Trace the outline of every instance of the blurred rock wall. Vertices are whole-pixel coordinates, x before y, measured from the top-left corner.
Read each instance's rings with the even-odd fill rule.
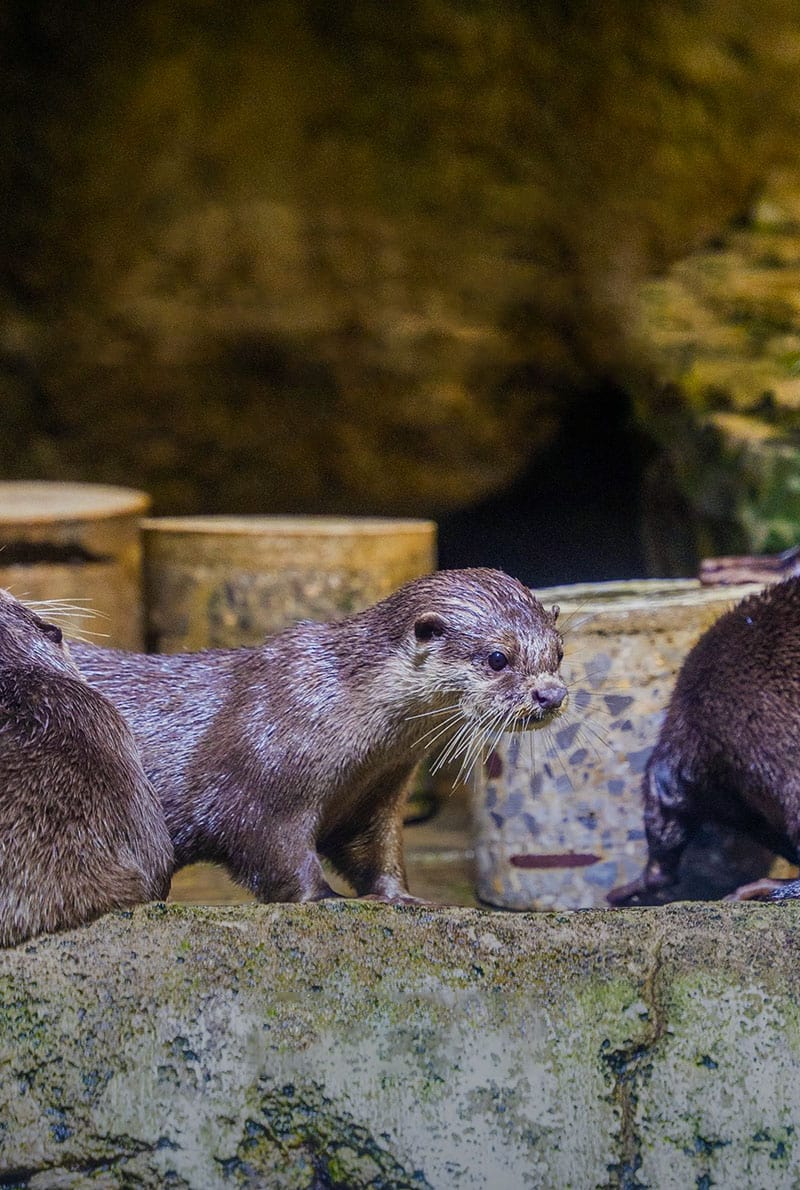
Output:
[[[681,566],[681,554],[773,553],[800,543],[800,177],[792,173],[773,176],[750,218],[713,243],[677,262],[666,275],[645,285],[641,290],[639,375],[634,382],[638,419],[662,449],[646,485],[651,495],[646,535],[651,568],[663,573]],[[658,492],[671,491],[685,504],[685,515],[674,518],[667,533]]]
[[[0,14],[0,185],[6,198],[0,229],[0,476],[90,479],[138,485],[154,493],[156,511],[342,510],[437,514],[508,484],[551,438],[566,407],[598,377],[616,377],[628,352],[639,281],[715,233],[748,205],[769,167],[793,168],[798,140],[800,12],[793,0],[671,0],[643,5],[635,0],[518,2],[315,0],[139,2],[9,0]]]

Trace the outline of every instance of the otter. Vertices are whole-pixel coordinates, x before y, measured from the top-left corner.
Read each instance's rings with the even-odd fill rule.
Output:
[[[263,901],[312,901],[336,895],[325,878],[320,857],[328,859],[359,896],[390,902],[415,902],[408,889],[402,849],[402,807],[409,780],[426,745],[443,745],[466,771],[501,732],[540,727],[557,713],[567,694],[559,673],[563,642],[556,627],[557,608],[547,612],[527,587],[500,571],[478,568],[439,572],[413,580],[375,606],[337,622],[298,622],[256,646],[168,655],[127,653],[85,644],[74,645],[74,654],[84,675],[113,702],[131,724],[149,776],[160,795],[174,846],[176,867],[200,860],[222,863],[236,880]]]
[[[110,702],[82,678],[65,645],[60,628],[46,621],[0,588],[0,946],[11,946],[36,935],[83,925],[108,911],[167,896],[172,868],[172,848],[158,797],[144,774],[130,730]]]
[[[680,671],[660,734],[645,770],[643,786],[648,862],[638,879],[609,893],[612,905],[658,903],[668,899],[683,850],[701,823],[710,822],[743,830],[763,846],[796,864],[800,858],[800,768],[798,764],[798,736],[800,732],[800,579],[791,578],[747,597],[708,629],[687,656]],[[800,897],[800,880],[782,881],[764,879],[734,890],[731,899]]]

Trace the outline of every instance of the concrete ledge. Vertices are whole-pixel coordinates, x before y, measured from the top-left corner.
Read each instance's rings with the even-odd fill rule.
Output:
[[[800,1133],[797,1104],[800,1049],[800,906],[685,905],[617,912],[517,915],[465,909],[439,911],[342,902],[317,906],[147,907],[0,954],[0,1186],[61,1187],[363,1187],[625,1187],[796,1186],[800,1178]]]

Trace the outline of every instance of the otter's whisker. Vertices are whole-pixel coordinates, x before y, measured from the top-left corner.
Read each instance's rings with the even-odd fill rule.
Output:
[[[50,614],[57,614],[66,616],[71,615],[82,617],[110,619],[107,614],[92,606],[89,600],[82,604],[80,600],[69,600],[52,599],[48,600],[26,600],[26,605],[38,613],[43,609]]]
[[[453,727],[457,723],[463,718],[460,710],[459,713],[453,715],[443,723],[436,724],[435,726],[427,731],[415,742],[414,747],[424,743],[425,750],[430,749],[439,739],[447,734]]]
[[[490,751],[486,746],[486,735],[477,732],[465,749],[462,765],[456,779],[466,781],[476,768],[480,759]]]
[[[476,722],[472,725],[473,729],[470,739],[465,742],[464,753],[483,748],[486,740],[493,732],[503,717],[504,712],[490,709]]]
[[[443,762],[454,761],[462,753],[476,733],[480,733],[484,723],[490,721],[494,714],[491,710],[483,713],[477,722],[473,719],[465,718],[463,727],[455,734],[450,742],[445,748],[443,754]]]
[[[595,722],[584,719],[578,722],[578,729],[579,733],[584,733],[590,737],[595,743],[600,744],[607,750],[611,747],[608,737],[604,735],[600,727]]]
[[[582,724],[578,730],[575,737],[575,742],[581,747],[591,754],[594,759],[599,759],[601,754],[598,743],[604,743],[606,750],[610,747],[610,743],[606,740],[600,740],[596,737],[592,737],[590,733],[585,731]]]
[[[494,718],[491,723],[487,724],[484,730],[476,733],[465,752],[463,764],[472,768],[478,760],[489,756],[494,746],[490,741],[499,739],[498,728],[499,719]]]
[[[447,719],[441,720],[434,724],[427,727],[419,738],[423,740],[431,736],[448,730],[449,727],[463,719],[463,715],[460,709],[450,712]]]
[[[482,750],[488,755],[497,745],[514,717],[514,711],[508,712],[501,710],[485,725],[480,741]]]
[[[446,764],[453,757],[458,753],[462,743],[472,732],[473,726],[469,721],[465,721],[461,728],[455,733],[439,754],[431,769],[432,772],[436,772]]]
[[[443,746],[439,759],[441,762],[440,767],[448,761],[451,756],[457,753],[464,741],[474,729],[474,724],[467,718],[462,716],[462,723],[447,742]]]
[[[457,703],[405,716],[406,721],[430,717],[441,714],[447,711],[461,709],[461,702]]]
[[[92,642],[89,637],[95,638],[108,639],[111,634],[93,631],[85,628],[81,633],[71,628],[66,628],[65,633],[69,641],[78,641],[85,644],[91,644]]]
[[[65,598],[47,598],[49,599],[31,600],[26,600],[26,605],[32,608],[43,607],[56,607],[74,610],[86,611],[91,614],[101,614],[92,605],[92,601],[88,599],[84,600],[77,598],[63,599]]]
[[[70,640],[91,644],[90,638],[106,639],[111,634],[90,629],[81,623],[80,631],[70,621],[75,620],[110,619],[107,615],[92,607],[83,606],[57,599],[25,601],[25,605],[36,614],[62,627]]]
[[[462,727],[443,750],[436,762],[437,769],[450,761],[455,762],[469,746],[475,735],[480,733],[483,723],[490,721],[494,713],[490,711],[484,714],[483,719],[479,720],[477,724],[473,721],[467,719]]]
[[[475,751],[475,738],[473,737],[466,742],[463,752],[461,763],[452,783],[453,787],[459,783],[468,779],[470,773],[473,769],[477,755]]]
[[[596,617],[598,613],[594,611],[585,611],[589,601],[585,600],[576,604],[574,608],[559,621],[562,638],[566,639],[569,633],[574,631],[582,627]]]
[[[512,709],[504,716],[495,736],[488,745],[487,751],[491,751],[497,746],[504,733],[506,733],[516,717],[516,712]]]
[[[491,749],[487,747],[487,742],[497,731],[498,725],[501,725],[495,739],[499,739],[502,732],[502,724],[507,723],[510,718],[501,711],[497,714],[490,714],[484,723],[479,724],[471,739],[467,741],[463,753],[463,760],[455,781],[467,780],[478,760],[484,753],[488,753]]]
[[[427,748],[439,739],[451,732],[455,725],[461,722],[463,718],[461,710],[450,713],[447,719],[433,724],[423,732],[415,743],[422,744]]]
[[[545,733],[544,740],[547,755],[551,762],[551,773],[556,763],[569,788],[574,791],[574,785],[568,768],[564,760],[562,752],[555,737],[554,733],[549,731]]]

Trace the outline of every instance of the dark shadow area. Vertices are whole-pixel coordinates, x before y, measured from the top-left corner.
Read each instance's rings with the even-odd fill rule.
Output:
[[[74,542],[60,544],[52,542],[38,542],[21,540],[9,542],[0,547],[0,563],[5,567],[13,566],[58,565],[77,565],[107,563],[112,560],[109,556],[95,554],[88,551],[80,543]]]
[[[440,521],[439,557],[442,568],[481,565],[499,567],[534,587],[576,582],[635,578],[647,575],[641,532],[642,476],[654,450],[633,425],[626,393],[611,384],[575,403],[556,440],[517,483],[503,493]]]

